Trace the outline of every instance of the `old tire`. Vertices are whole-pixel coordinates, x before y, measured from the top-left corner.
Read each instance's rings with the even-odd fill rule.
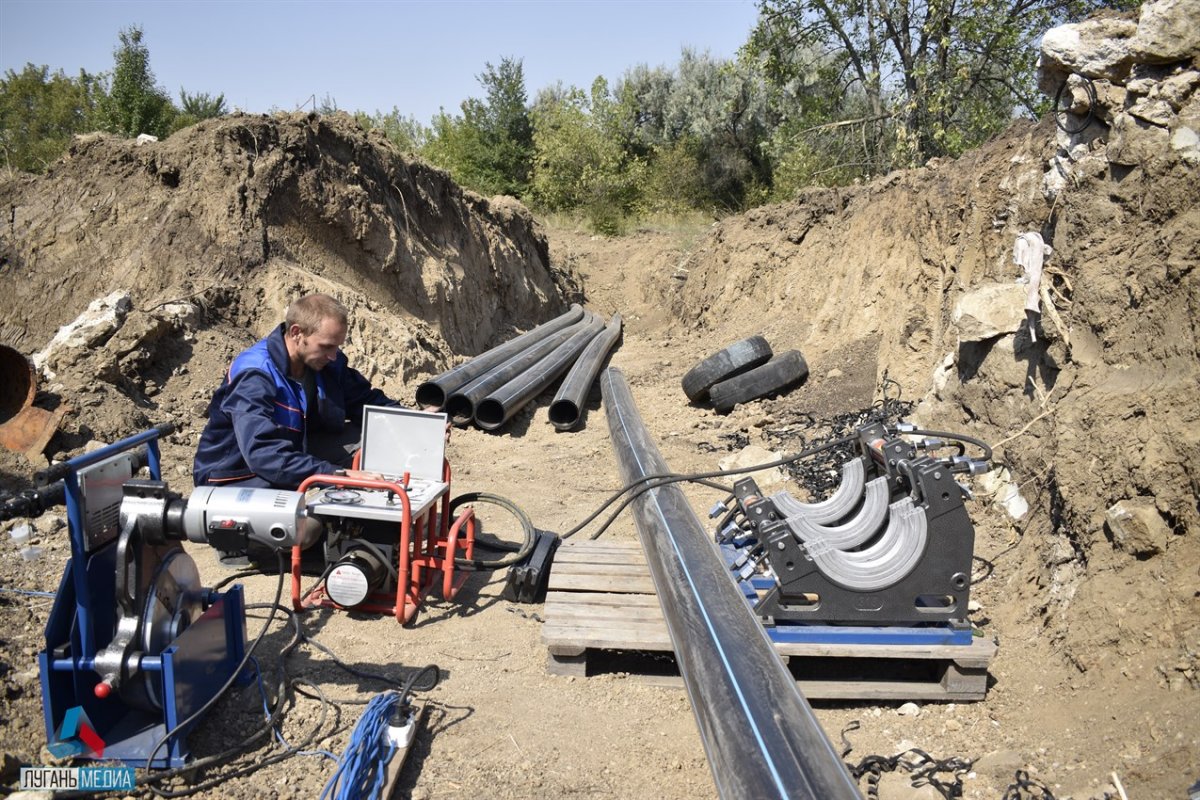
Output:
[[[715,409],[719,412],[728,412],[736,405],[769,395],[785,391],[801,383],[808,375],[808,365],[798,350],[790,350],[764,364],[734,377],[716,384],[710,388],[709,395]]]
[[[708,398],[711,387],[766,363],[771,359],[772,353],[770,346],[761,335],[754,335],[731,345],[709,356],[697,364],[682,377],[682,388],[691,402],[699,402]]]

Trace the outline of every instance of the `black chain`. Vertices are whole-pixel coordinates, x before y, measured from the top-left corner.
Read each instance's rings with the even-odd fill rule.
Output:
[[[911,782],[914,787],[931,785],[947,800],[960,800],[963,796],[963,778],[971,768],[974,761],[958,757],[935,759],[923,750],[913,748],[889,757],[874,755],[867,756],[856,764],[846,763],[855,781],[867,780],[867,800],[879,800],[879,784],[883,773],[901,769],[912,774]],[[843,744],[842,758],[848,755],[852,747],[845,733],[858,729],[860,723],[854,719],[843,730],[841,736]],[[950,777],[942,778],[943,773]]]
[[[1002,800],[1055,800],[1051,790],[1040,781],[1031,777],[1026,770],[1016,770],[1014,782],[1005,790]]]
[[[890,386],[899,389],[900,385],[888,377],[885,370],[881,383],[881,400],[870,407],[820,420],[805,412],[798,412],[783,424],[764,429],[764,434],[785,449],[796,450],[817,446],[846,436],[869,424],[876,423],[888,425],[907,417],[915,407],[915,402],[901,400],[901,394],[898,390],[895,397],[887,396]],[[811,458],[793,462],[785,466],[790,477],[799,485],[803,486],[816,496],[824,496],[836,489],[841,480],[841,465],[857,455],[857,443],[849,442],[819,453]]]

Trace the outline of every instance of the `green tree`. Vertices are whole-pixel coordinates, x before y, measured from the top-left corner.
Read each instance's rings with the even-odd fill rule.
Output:
[[[155,78],[149,64],[149,50],[143,42],[143,32],[139,27],[133,26],[119,34],[121,44],[114,52],[114,69],[109,90],[99,105],[97,119],[100,129],[128,137],[146,134],[164,137],[170,132],[172,122],[177,112],[166,92],[155,85]]]
[[[455,117],[442,110],[432,119],[429,139],[418,153],[427,161],[448,171],[459,184],[484,194],[494,194],[495,183],[482,167],[487,161],[481,130],[469,121],[472,115],[471,108],[479,101],[466,101],[461,105],[465,116]]]
[[[327,92],[320,101],[315,103],[315,110],[322,115],[330,115],[340,111],[339,107],[335,97],[334,97]],[[315,100],[315,94],[313,99]]]
[[[701,147],[695,140],[681,138],[672,143],[659,145],[650,150],[645,157],[647,174],[643,189],[641,204],[644,211],[678,214],[697,209],[708,210],[718,205],[710,188],[705,182],[704,155]]]
[[[222,116],[228,113],[225,103],[224,93],[220,94],[214,97],[206,93],[189,94],[186,90],[181,89],[180,96],[181,101],[180,108],[181,112],[199,120],[214,118]]]
[[[522,196],[527,192],[533,154],[533,130],[529,110],[521,60],[505,56],[497,67],[486,62],[484,73],[477,77],[487,91],[487,103],[478,110],[477,122],[482,130],[482,138],[489,157],[488,171],[494,174],[500,186],[499,193]]]
[[[6,166],[29,171],[42,171],[65,151],[73,135],[88,129],[97,91],[97,78],[82,71],[77,79],[68,78],[61,70],[51,73],[48,67],[29,64],[19,73],[9,69],[0,83],[0,145]]]
[[[367,130],[379,130],[394,145],[404,153],[414,154],[421,150],[428,142],[431,136],[431,130],[417,121],[414,116],[403,114],[394,106],[389,113],[376,112],[373,116],[360,112],[355,115],[361,127]]]
[[[180,106],[178,112],[172,122],[172,131],[180,130],[195,124],[202,120],[220,117],[228,113],[223,93],[214,97],[206,93],[189,94],[186,90],[180,89]]]
[[[922,163],[931,156],[954,155],[989,138],[1008,124],[1015,109],[1035,110],[1041,103],[1034,82],[1036,38],[1053,25],[1081,17],[1113,1],[1096,0],[887,0],[761,0],[759,23],[746,50],[763,57],[769,74],[779,86],[817,70],[835,80],[828,85],[835,96],[828,105],[843,112],[826,121],[871,138],[865,152],[879,160],[864,172]],[[818,61],[794,57],[797,53],[816,54]],[[1134,0],[1116,0],[1116,5],[1135,5]]]
[[[764,149],[774,123],[774,115],[767,103],[768,92],[764,75],[756,63],[721,60],[685,48],[677,67],[671,71],[640,66],[625,73],[617,88],[628,142],[635,152],[647,159],[654,179],[651,206],[668,207],[679,202],[679,189],[686,188],[689,204],[698,208],[738,209],[761,200],[772,183],[771,163]],[[699,181],[681,181],[691,164],[699,174]],[[659,196],[659,187],[668,193]]]
[[[471,98],[461,104],[462,115],[457,117],[441,112],[433,119],[430,138],[421,151],[421,155],[431,162],[448,170],[458,182],[484,194],[508,194],[523,198],[528,193],[533,154],[532,124],[527,106],[522,61],[506,57],[496,67],[486,62],[484,72],[477,78],[486,91],[486,100]]]
[[[536,205],[547,210],[583,210],[595,231],[607,234],[619,233],[626,218],[637,210],[645,174],[644,162],[624,148],[614,133],[617,122],[617,105],[608,92],[607,81],[597,78],[589,95],[574,87],[567,89],[558,87],[540,94],[533,111],[535,155],[530,196]]]

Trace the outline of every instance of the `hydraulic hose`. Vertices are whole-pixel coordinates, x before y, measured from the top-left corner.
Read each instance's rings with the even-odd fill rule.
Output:
[[[720,798],[788,798],[804,800],[843,800],[862,796],[760,624],[730,576],[716,548],[677,484],[650,488],[634,502],[637,528]],[[628,483],[668,469],[637,412],[625,378],[611,367],[602,374],[601,383],[612,442],[623,479]]]
[[[477,356],[419,385],[416,391],[417,406],[441,409],[445,406],[449,393],[482,375],[520,351],[551,334],[580,320],[584,313],[581,305],[573,304],[567,312]]]
[[[600,318],[593,316],[593,319],[547,356],[508,383],[488,395],[475,406],[475,423],[484,430],[494,430],[500,427],[518,410],[567,370],[581,352],[600,330],[603,324]]]
[[[450,505],[450,513],[453,518],[455,509],[464,504],[486,503],[501,506],[516,517],[522,528],[524,538],[522,544],[511,546],[513,553],[495,560],[454,558],[456,566],[478,570],[490,570],[512,565],[526,557],[536,544],[536,530],[528,516],[514,503],[507,499],[493,494],[481,492],[473,492],[461,495],[453,499]],[[503,543],[501,549],[510,549],[509,543]],[[481,543],[477,538],[475,546],[479,547]]]
[[[65,484],[61,479],[47,485],[23,491],[12,497],[6,497],[0,501],[0,522],[22,517],[33,518],[39,517],[48,509],[66,502]]]
[[[900,431],[906,435],[919,435],[930,436],[970,444],[982,450],[984,461],[992,461],[992,447],[980,439],[964,434],[929,430],[916,427]]]
[[[591,312],[585,312],[582,320],[547,337],[518,352],[498,366],[451,393],[446,401],[445,409],[454,425],[465,426],[473,420],[476,404],[492,392],[506,384],[547,356],[578,331],[590,324],[595,317]]]
[[[605,329],[591,341],[566,376],[549,408],[549,419],[557,430],[563,431],[572,429],[579,423],[583,406],[587,395],[607,356],[621,334],[622,320],[620,314],[614,314]]]

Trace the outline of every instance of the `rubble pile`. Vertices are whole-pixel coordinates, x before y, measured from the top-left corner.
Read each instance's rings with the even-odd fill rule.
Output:
[[[1200,25],[1200,0],[1160,0],[1143,4],[1136,18],[1128,15],[1105,16],[1049,30],[1043,38],[1039,66],[1039,89],[1056,100],[1057,139],[1060,152],[1054,158],[1044,186],[1049,194],[1056,194],[1081,175],[1100,176],[1110,172],[1118,180],[1136,166],[1147,166],[1156,161],[1179,161],[1191,166],[1200,165]]]

